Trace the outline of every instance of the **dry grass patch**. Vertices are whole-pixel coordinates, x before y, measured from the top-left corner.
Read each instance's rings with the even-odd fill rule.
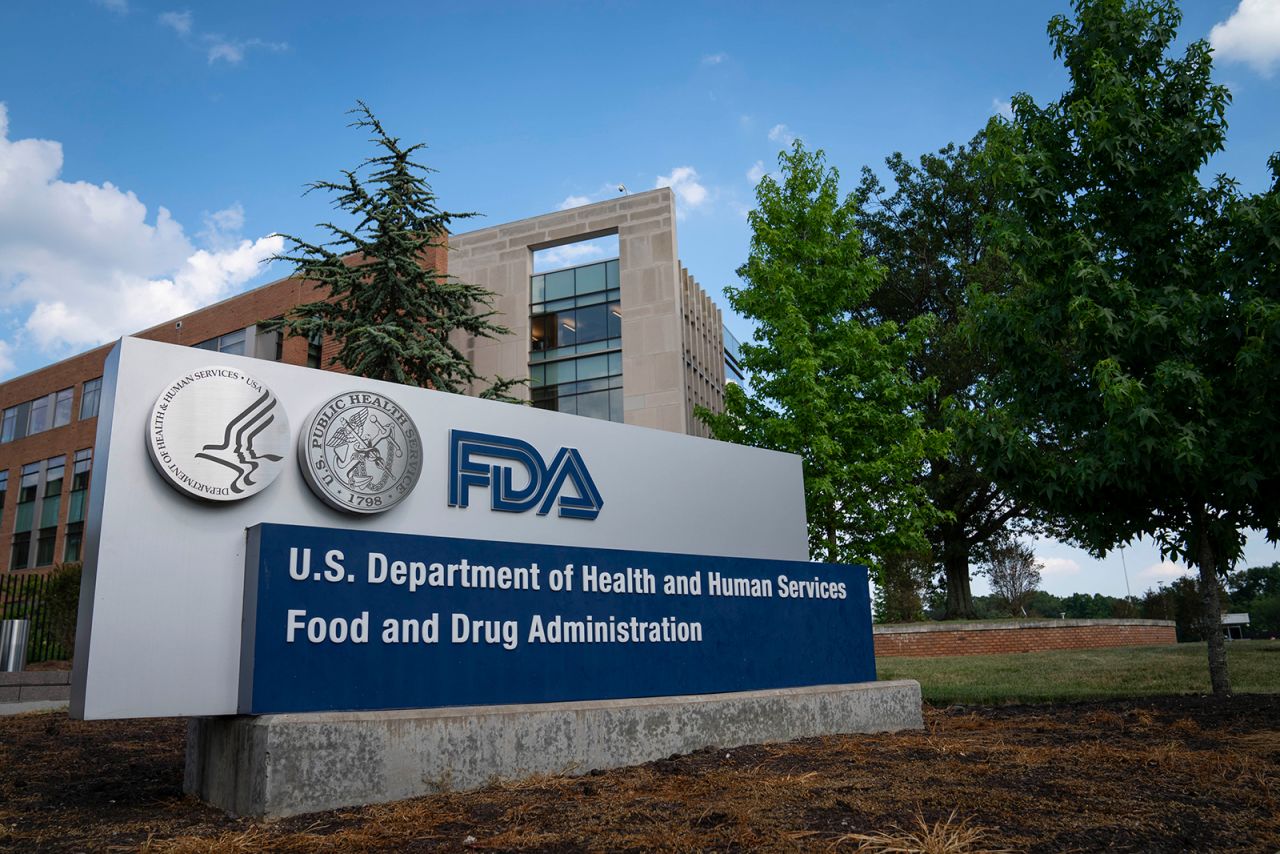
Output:
[[[408,801],[268,822],[233,819],[181,795],[183,722],[128,721],[85,724],[54,715],[0,722],[0,850],[12,851],[287,852],[588,851],[1044,851],[1249,851],[1280,850],[1280,697],[1253,696],[1220,703],[1198,697],[1056,706],[926,709],[926,730],[892,734],[835,736],[788,743],[709,749],[625,769],[497,782],[474,793],[444,792]]]

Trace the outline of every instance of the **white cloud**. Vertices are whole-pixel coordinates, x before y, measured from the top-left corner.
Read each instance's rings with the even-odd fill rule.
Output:
[[[1221,58],[1248,63],[1261,74],[1269,77],[1280,60],[1280,0],[1242,0],[1227,20],[1214,25],[1209,35],[1209,40],[1216,54]]]
[[[1160,581],[1166,581],[1175,579],[1179,577],[1191,574],[1191,570],[1182,564],[1172,561],[1166,560],[1159,563],[1149,565],[1138,573],[1138,578]]]
[[[160,24],[171,29],[186,42],[205,51],[207,61],[211,65],[220,60],[234,66],[243,61],[247,52],[256,49],[278,52],[286,51],[289,47],[287,43],[267,41],[259,38],[240,39],[227,37],[216,33],[199,33],[195,31],[193,14],[188,10],[180,12],[171,11],[160,14],[157,19]]]
[[[1049,557],[1045,558],[1038,558],[1042,574],[1054,576],[1063,575],[1074,575],[1080,572],[1081,568],[1078,562],[1070,558]]]
[[[1011,101],[1005,100],[998,98],[993,98],[991,108],[993,112],[1007,119],[1013,119],[1013,111]]]
[[[698,179],[698,172],[691,166],[681,166],[673,169],[669,175],[657,177],[655,188],[667,187],[671,188],[686,210],[697,209],[707,202],[709,198],[709,193],[707,189]]]
[[[724,52],[704,56],[700,62],[704,65],[717,65],[723,62],[728,57]]]
[[[127,0],[93,0],[96,4],[114,13],[123,15],[128,13],[129,9]]]
[[[256,38],[241,40],[228,39],[219,35],[208,34],[201,37],[207,46],[207,57],[210,65],[221,59],[229,64],[237,64],[243,61],[246,52],[252,49],[261,49],[273,52],[282,52],[288,50],[288,44],[283,42],[271,42]]]
[[[564,199],[558,207],[558,210],[564,210],[589,204],[593,201],[590,197],[583,195],[575,195],[571,194]]]
[[[583,264],[606,257],[606,249],[601,246],[587,242],[578,242],[539,251],[537,269],[542,270],[551,270]]]
[[[762,160],[757,160],[746,172],[747,180],[753,185],[757,184],[767,173]]]
[[[785,147],[789,148],[800,137],[791,131],[786,124],[779,123],[772,127],[768,133],[768,140],[775,142],[780,142]]]
[[[109,183],[69,182],[59,179],[63,164],[62,144],[46,139],[8,139],[7,107],[0,102],[0,308],[19,322],[12,336],[19,343],[31,341],[49,355],[59,356],[75,349],[96,345],[224,298],[240,289],[258,274],[264,261],[283,248],[283,240],[276,235],[250,240],[239,237],[245,216],[238,205],[207,215],[201,237],[205,246],[196,247],[166,209],[160,206],[150,221],[147,207],[133,194]],[[17,347],[14,340],[0,340],[0,369]]]
[[[184,36],[189,35],[192,29],[193,23],[192,13],[188,11],[177,12],[173,11],[161,13],[158,17],[159,23],[172,29],[180,35]]]

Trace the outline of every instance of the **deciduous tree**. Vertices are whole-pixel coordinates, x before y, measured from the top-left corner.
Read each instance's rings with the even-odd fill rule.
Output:
[[[993,591],[1004,603],[1009,613],[1014,616],[1025,615],[1025,607],[1041,582],[1041,566],[1036,560],[1033,549],[1023,543],[1010,539],[992,545],[986,568],[986,572]]]
[[[934,320],[922,347],[914,352],[907,366],[911,377],[927,389],[920,408],[926,427],[949,434],[945,453],[930,457],[922,474],[922,485],[939,516],[929,532],[934,558],[945,581],[947,618],[976,618],[970,585],[970,562],[982,560],[989,543],[1030,529],[1027,506],[993,483],[967,439],[974,409],[999,405],[979,398],[982,378],[989,372],[988,357],[963,334],[961,322],[975,293],[998,293],[1009,286],[1007,267],[1000,253],[992,250],[982,227],[1001,204],[984,169],[984,137],[981,133],[965,146],[950,145],[913,163],[897,152],[885,160],[892,184],[891,193],[872,170],[865,167],[855,195],[859,207],[856,220],[868,251],[886,270],[880,285],[870,293],[863,314],[868,323],[891,322],[903,327],[924,315]]]
[[[699,411],[718,439],[796,453],[803,457],[811,553],[828,561],[876,563],[879,555],[922,547],[932,512],[918,480],[923,461],[941,440],[940,434],[925,427],[918,408],[925,389],[905,369],[910,355],[921,346],[930,321],[920,317],[905,325],[864,323],[858,311],[882,279],[879,265],[865,254],[856,223],[857,205],[852,197],[840,197],[837,171],[826,166],[823,151],[809,152],[800,141],[779,156],[780,178],[764,177],[756,187],[757,207],[749,214],[752,234],[749,258],[737,271],[743,285],[725,288],[731,307],[757,324],[754,340],[742,346],[742,364],[749,376],[751,392],[730,384],[723,415]]]
[[[1271,160],[1276,184],[1258,196],[1242,196],[1226,177],[1204,186],[1200,173],[1225,141],[1228,91],[1211,80],[1211,51],[1203,40],[1189,43],[1180,57],[1170,53],[1181,16],[1172,1],[1075,0],[1075,18],[1054,17],[1048,31],[1071,79],[1062,97],[1042,107],[1026,94],[1014,96],[1012,121],[994,120],[987,132],[994,180],[1007,201],[996,234],[1017,279],[1010,294],[986,298],[975,327],[997,366],[988,390],[1001,405],[986,412],[983,428],[990,470],[1008,489],[1068,520],[1070,536],[1100,555],[1141,535],[1154,538],[1166,553],[1197,566],[1214,693],[1229,693],[1217,577],[1238,559],[1248,527],[1280,537],[1280,411],[1275,404],[1280,375],[1280,160]]]

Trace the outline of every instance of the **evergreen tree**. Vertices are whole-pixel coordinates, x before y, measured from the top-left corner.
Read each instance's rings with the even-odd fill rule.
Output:
[[[284,234],[292,249],[276,258],[295,265],[295,276],[320,284],[328,298],[296,307],[279,325],[287,334],[311,337],[333,336],[340,345],[329,361],[359,376],[462,394],[479,376],[456,343],[456,334],[492,338],[511,333],[493,320],[492,292],[441,273],[427,263],[428,250],[446,248],[450,222],[475,215],[442,211],[426,177],[432,170],[413,159],[426,144],[405,145],[389,134],[364,102],[359,101],[351,127],[369,129],[378,152],[352,170],[343,170],[342,181],[316,181],[307,188],[333,194],[334,207],[351,215],[354,225],[319,224],[332,240],[317,244]],[[505,393],[524,380],[497,378],[480,396],[512,400]]]
[[[882,277],[878,263],[865,255],[855,221],[857,207],[852,197],[840,198],[837,171],[826,167],[823,151],[808,152],[798,140],[790,151],[779,154],[781,180],[766,176],[757,186],[757,208],[750,213],[752,235],[749,259],[736,271],[744,285],[725,289],[732,308],[758,324],[753,342],[742,344],[742,364],[749,376],[752,396],[735,384],[727,388],[724,414],[699,413],[719,439],[795,453],[803,457],[811,554],[831,562],[862,562],[875,567],[881,555],[926,547],[923,532],[931,520],[930,507],[917,481],[924,461],[942,438],[924,427],[917,411],[924,389],[906,371],[907,358],[921,345],[929,320],[920,318],[900,329],[894,324],[868,325],[857,314]]]

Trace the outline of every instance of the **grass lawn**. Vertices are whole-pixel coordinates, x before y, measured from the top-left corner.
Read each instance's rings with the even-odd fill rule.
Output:
[[[1189,643],[1173,645],[979,656],[951,656],[926,658],[884,657],[876,659],[879,679],[915,679],[921,684],[924,701],[934,704],[1012,702],[1034,702],[1150,696],[1164,694],[1206,693],[1210,690],[1206,643]],[[1234,641],[1228,644],[1228,667],[1234,693],[1280,693],[1280,641]]]

